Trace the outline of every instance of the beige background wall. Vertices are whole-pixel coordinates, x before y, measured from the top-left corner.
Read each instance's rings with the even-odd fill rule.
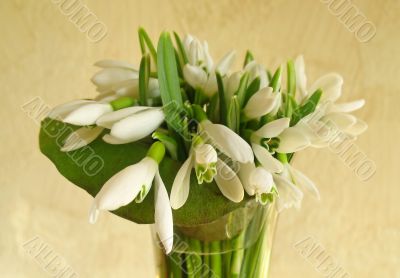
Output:
[[[107,37],[97,43],[91,43],[51,0],[2,0],[0,4],[0,68],[1,100],[0,117],[2,121],[0,173],[0,277],[48,277],[41,265],[24,250],[23,243],[38,236],[64,258],[80,277],[154,277],[152,253],[149,228],[125,221],[106,213],[94,227],[87,223],[87,212],[92,199],[86,193],[75,187],[58,174],[55,168],[38,150],[38,126],[20,107],[34,97],[40,97],[49,107],[73,99],[95,96],[94,89],[89,79],[96,69],[92,65],[97,59],[114,58],[137,63],[140,59],[136,31],[139,25],[145,26],[154,39],[163,30],[175,30],[181,33],[190,32],[208,41],[213,55],[219,58],[227,49],[236,48],[241,55],[250,47],[259,60],[274,68],[281,62],[300,53],[305,54],[309,81],[328,71],[339,71],[345,78],[343,101],[365,97],[368,105],[356,114],[368,122],[370,128],[356,143],[377,165],[376,174],[367,182],[360,181],[338,156],[328,150],[308,150],[298,155],[294,164],[309,175],[319,186],[323,200],[317,202],[307,196],[300,211],[286,211],[280,217],[273,253],[271,277],[321,277],[314,263],[306,261],[293,246],[297,241],[313,236],[325,249],[353,277],[400,277],[400,250],[399,167],[396,159],[399,154],[398,140],[400,136],[399,109],[400,37],[400,1],[352,0],[356,5],[376,27],[376,36],[366,43],[360,43],[321,0],[203,1],[127,1],[122,0],[106,1],[86,0],[87,7],[108,27]]]

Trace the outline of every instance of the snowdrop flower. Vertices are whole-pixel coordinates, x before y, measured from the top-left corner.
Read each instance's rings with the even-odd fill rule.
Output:
[[[262,65],[253,61],[248,63],[243,70],[235,72],[224,79],[224,84],[226,101],[228,104],[233,96],[237,91],[239,87],[241,79],[246,72],[249,74],[248,84],[250,84],[257,76],[260,80],[260,90],[268,86],[269,82],[268,76],[266,70]]]
[[[313,83],[311,87],[307,90],[307,80],[305,72],[304,60],[302,56],[300,56],[295,60],[296,82],[299,93],[298,96],[298,101],[303,101],[312,93],[320,88],[323,92],[320,102],[317,108],[319,111],[321,122],[331,122],[332,124],[337,126],[337,129],[350,135],[356,136],[367,130],[367,124],[353,116],[344,113],[350,113],[363,107],[365,103],[365,99],[361,99],[349,102],[337,104],[336,102],[340,97],[342,93],[343,78],[339,74],[331,73],[323,76]],[[321,106],[328,106],[322,109]],[[322,110],[324,114],[320,114]]]
[[[98,119],[98,124],[106,127],[111,128],[110,134],[106,134],[103,138],[103,140],[110,144],[123,144],[140,140],[148,136],[164,122],[165,116],[162,110],[162,108],[158,107],[142,108],[144,107],[136,108],[132,108],[128,111],[116,111],[112,114],[104,115],[104,117]]]
[[[318,200],[320,199],[320,195],[318,190],[313,182],[306,176],[301,172],[290,165],[289,163],[285,162],[284,165],[284,171],[280,174],[273,174],[274,178],[274,181],[277,186],[278,196],[277,205],[278,213],[285,209],[293,207],[300,208],[302,199],[304,195],[302,189],[310,193]]]
[[[237,203],[243,200],[244,194],[243,186],[240,180],[237,176],[235,172],[224,162],[220,159],[217,159],[216,170],[216,174],[214,178],[217,185],[223,195],[230,200]],[[181,167],[178,171],[175,178],[172,186],[170,198],[171,206],[174,209],[178,209],[184,205],[188,198],[190,189],[190,182],[191,172],[193,167],[196,162],[196,156],[195,152],[191,151],[187,160],[183,163]]]
[[[78,108],[72,111],[67,115],[63,118],[63,122],[75,125],[84,126],[91,125],[95,124],[98,118],[104,114],[113,111],[111,104],[107,103],[100,103],[94,102],[96,103],[92,103],[84,104]]]
[[[155,224],[158,234],[167,254],[171,252],[173,243],[173,223],[172,212],[169,203],[168,195],[159,173],[158,166],[165,154],[165,149],[162,143],[156,142],[150,148],[146,157],[136,164],[127,167],[116,174],[108,180],[97,194],[95,198],[90,212],[89,219],[89,223],[95,223],[98,218],[100,210],[105,210],[112,211],[128,204],[135,200],[140,203],[150,190],[154,179],[155,189]]]
[[[212,69],[213,65],[213,61],[209,53],[208,47],[208,43],[205,41],[202,43],[195,37],[189,34],[185,36],[183,43],[186,52],[188,57],[188,63],[193,66],[201,67],[202,68],[206,68],[208,72]]]
[[[260,89],[262,89],[268,86],[269,82],[269,80],[266,69],[265,68],[263,65],[259,64],[255,61],[251,61],[245,66],[244,70],[245,72],[249,72],[249,83],[251,83],[254,79],[258,77],[260,80]]]
[[[217,172],[216,164],[218,159],[217,153],[213,147],[209,144],[202,144],[194,148],[195,156],[195,170],[197,179],[199,184],[202,184],[204,180],[207,183],[211,183],[214,178]]]
[[[54,119],[62,121],[70,124],[83,126],[90,125],[94,124],[100,116],[113,110],[112,106],[108,103],[103,103],[95,101],[87,100],[76,100],[57,106],[49,112],[48,117]]]
[[[100,95],[100,97],[115,97],[115,95],[120,96],[130,96],[138,98],[139,92],[139,73],[134,66],[126,62],[111,60],[102,60],[95,63],[95,66],[103,68],[93,76],[91,80],[95,84]],[[151,98],[158,97],[160,94],[158,80],[154,78],[149,79],[148,97]]]
[[[282,118],[266,124],[252,134],[251,138],[252,146],[253,151],[257,159],[263,167],[273,173],[277,173],[282,172],[283,168],[283,164],[272,155],[280,145],[280,140],[279,138],[284,131],[289,128],[290,118]]]
[[[268,201],[268,194],[270,194],[274,184],[272,174],[262,167],[257,167],[252,163],[247,163],[245,164],[241,164],[239,175],[245,190],[246,190],[247,194],[251,196],[256,195],[256,200],[262,204],[266,204]]]
[[[238,162],[245,163],[254,161],[254,157],[253,152],[251,148],[247,142],[237,134],[226,126],[219,124],[215,124],[208,120],[203,120],[199,125],[201,130],[201,134],[205,139],[206,141],[210,140],[211,144],[233,160]]]
[[[300,103],[319,88],[324,92],[321,98],[321,102],[327,101],[334,102],[340,97],[343,83],[343,78],[339,74],[335,73],[330,73],[325,75],[321,77],[317,80],[307,89],[307,80],[305,72],[305,67],[304,60],[303,56],[298,56],[295,61],[296,83],[297,88],[299,92],[296,96],[296,100]]]
[[[265,87],[257,92],[251,97],[246,105],[243,110],[244,115],[249,119],[255,119],[265,115],[273,111],[277,111],[280,105],[280,92],[273,92],[273,89],[270,87]]]
[[[350,114],[339,112],[330,112],[333,111],[339,111],[337,110],[332,110],[335,105],[331,103],[325,103],[318,107],[316,111],[302,119],[294,126],[289,128],[286,132],[295,132],[307,137],[307,139],[310,143],[310,146],[319,148],[326,147],[331,143],[341,140],[344,136],[351,139],[354,139],[368,128],[367,124],[363,121]],[[349,106],[358,107],[362,106],[363,101],[356,101],[351,105],[342,105],[343,109],[349,111]]]
[[[240,202],[244,196],[243,186],[236,174],[223,160],[217,158],[216,169],[216,174],[213,168],[216,155],[213,145],[231,159],[238,162],[245,163],[254,161],[253,151],[246,141],[226,126],[218,124],[214,124],[207,119],[203,119],[199,125],[200,132],[199,136],[203,142],[210,142],[210,144],[204,144],[201,148],[208,151],[209,155],[205,158],[202,152],[196,151],[196,149],[191,151],[187,159],[182,165],[177,174],[174,181],[171,192],[171,204],[172,208],[177,209],[184,205],[189,195],[191,171],[194,165],[206,161],[212,166],[207,175],[200,175],[196,172],[200,184],[206,177],[210,182],[214,178],[222,194],[227,198],[234,202]]]
[[[189,62],[184,66],[183,71],[184,79],[194,88],[202,91],[206,95],[210,97],[216,93],[218,89],[216,77],[216,72],[219,72],[222,76],[227,74],[235,58],[235,52],[228,52],[215,66],[208,51],[208,45],[205,41],[202,45],[196,38],[189,36],[185,39],[184,45],[187,53]]]

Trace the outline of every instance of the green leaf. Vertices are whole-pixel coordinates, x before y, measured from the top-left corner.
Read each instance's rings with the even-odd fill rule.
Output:
[[[230,103],[228,111],[227,122],[227,126],[235,132],[238,133],[240,125],[240,107],[237,96],[233,96]]]
[[[183,105],[178,72],[176,61],[175,52],[169,33],[165,32],[161,34],[158,45],[158,77],[160,89],[160,93],[163,104],[166,120],[170,128],[177,130],[182,127],[181,122],[177,117],[182,110],[183,112]]]
[[[147,99],[148,87],[150,75],[150,58],[149,54],[145,54],[142,58],[140,63],[139,74],[139,88],[140,104],[143,106],[147,106]]]
[[[218,72],[217,71],[216,75],[218,87],[219,106],[220,120],[221,124],[224,124],[225,126],[227,119],[227,106],[226,102],[224,86],[222,77],[220,73]]]
[[[247,88],[245,94],[245,98],[244,100],[243,107],[247,104],[248,100],[257,92],[259,91],[260,87],[260,78],[258,77],[256,77],[250,84]]]
[[[254,61],[254,57],[252,53],[248,50],[247,49],[244,62],[243,67],[247,66],[246,65],[252,61]]]
[[[175,31],[174,34],[175,40],[177,45],[180,58],[182,62],[182,66],[188,63],[188,59],[187,54],[180,37],[179,36]]]
[[[242,108],[244,103],[246,90],[249,78],[249,75],[247,71],[246,73],[244,73],[240,80],[239,87],[236,93],[237,99],[239,106],[239,108]]]
[[[322,95],[322,91],[321,89],[317,89],[307,100],[304,104],[298,107],[294,110],[293,115],[291,121],[291,126],[295,125],[299,121],[306,116],[314,112],[319,102]]]
[[[291,96],[295,97],[296,87],[296,79],[294,62],[291,60],[287,62],[287,94]]]
[[[118,172],[128,166],[138,162],[145,156],[151,143],[146,140],[142,140],[138,142],[120,145],[111,145],[104,142],[100,137],[84,148],[69,152],[60,152],[60,146],[69,134],[78,127],[47,118],[42,123],[39,139],[41,152],[49,158],[64,177],[93,196],[97,194],[105,182]],[[193,171],[191,178],[190,192],[188,200],[182,208],[173,211],[174,223],[179,226],[188,226],[211,222],[236,209],[245,206],[250,197],[246,197],[241,203],[231,202],[222,195],[215,182],[205,185],[199,185]],[[154,223],[154,191],[153,187],[141,204],[134,202],[115,211],[112,213],[129,220],[141,224]],[[182,164],[166,156],[160,164],[160,174],[169,193],[175,176]],[[88,209],[82,205],[83,210]]]
[[[211,98],[207,108],[207,115],[209,119],[213,122],[220,122],[219,103],[219,98],[218,94],[214,94]]]
[[[149,36],[145,30],[143,29],[145,28],[140,27],[138,30],[139,41],[142,55],[146,54],[147,53],[146,49],[146,45],[156,65],[157,63],[157,54],[154,46]]]
[[[285,116],[291,118],[293,111],[292,103],[291,98],[295,98],[296,87],[296,83],[295,70],[293,61],[289,60],[287,64],[287,90],[285,96]]]
[[[275,72],[270,82],[269,87],[272,87],[274,92],[275,92],[279,91],[281,83],[281,67],[279,67]]]

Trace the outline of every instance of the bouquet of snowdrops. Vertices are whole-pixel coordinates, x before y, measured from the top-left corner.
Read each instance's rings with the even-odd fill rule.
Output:
[[[278,211],[291,207],[299,207],[305,190],[319,198],[318,190],[310,179],[289,164],[293,154],[308,147],[325,147],[338,138],[331,135],[339,133],[354,138],[366,129],[366,124],[349,113],[364,106],[364,100],[342,103],[336,103],[341,94],[343,80],[340,75],[333,73],[325,75],[311,85],[307,85],[303,57],[299,56],[274,70],[270,71],[256,61],[250,51],[245,54],[243,66],[235,72],[232,67],[236,55],[232,50],[215,63],[209,52],[208,44],[188,34],[183,40],[176,34],[162,33],[156,48],[145,31],[139,28],[139,39],[142,55],[139,67],[123,62],[111,60],[98,61],[95,65],[102,69],[91,78],[99,93],[94,99],[72,101],[54,108],[43,122],[40,141],[42,151],[54,162],[61,173],[73,182],[95,196],[89,218],[92,223],[96,222],[100,212],[106,210],[138,223],[155,223],[156,231],[167,255],[173,249],[174,227],[196,225],[212,222],[252,201],[262,205],[273,204]],[[103,161],[101,169],[94,175],[90,175],[77,162],[88,148]]]

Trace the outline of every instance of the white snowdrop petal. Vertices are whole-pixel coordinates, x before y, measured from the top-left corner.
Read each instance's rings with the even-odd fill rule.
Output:
[[[359,119],[357,119],[356,123],[355,123],[347,128],[345,131],[347,133],[354,136],[357,136],[366,131],[368,127],[368,124],[365,122]]]
[[[231,51],[225,55],[218,63],[216,66],[216,71],[223,75],[227,74],[232,65],[234,61],[236,56],[236,52],[235,51]]]
[[[303,198],[303,193],[290,181],[286,177],[279,175],[274,174],[274,181],[277,187],[278,194],[277,203],[277,208],[278,212],[282,212],[285,208],[286,209],[293,207],[299,208],[301,204],[301,202]]]
[[[296,96],[298,102],[301,102],[307,95],[307,78],[305,72],[305,66],[304,59],[302,55],[299,55],[295,60],[295,66],[296,80],[296,84],[299,93]]]
[[[282,153],[293,153],[304,149],[309,146],[311,144],[310,140],[304,133],[301,129],[295,126],[284,130],[279,136],[280,141],[279,146],[276,151]]]
[[[206,139],[211,141],[213,146],[215,147],[234,160],[240,162],[244,163],[249,162],[253,162],[254,158],[252,150],[248,143],[237,134],[227,127],[223,125],[219,124],[214,124],[210,122],[202,123],[204,131],[203,135],[207,137]]]
[[[109,134],[106,134],[102,137],[103,141],[104,141],[109,144],[113,144],[115,145],[122,144],[126,144],[132,142],[131,140],[123,140],[115,137]]]
[[[171,207],[174,209],[178,209],[184,205],[189,195],[191,171],[193,167],[193,158],[191,153],[187,160],[183,163],[181,167],[177,173],[172,186],[170,198]]]
[[[338,112],[347,113],[355,111],[361,108],[365,105],[365,101],[364,99],[360,99],[350,102],[349,102],[338,104],[334,104],[330,110],[330,112]]]
[[[140,191],[147,174],[147,167],[152,163],[156,162],[150,158],[146,157],[138,163],[127,167],[122,170],[110,178],[103,186],[96,196],[94,202],[98,210],[107,210],[112,211],[128,204],[134,200]]]
[[[322,118],[321,121],[325,123],[329,126],[338,130],[343,131],[353,125],[357,122],[357,118],[354,116],[349,114],[341,113],[330,113]]]
[[[317,89],[321,89],[323,92],[321,99],[321,102],[325,101],[329,101],[334,102],[341,96],[341,91],[343,83],[343,79],[339,74],[335,73],[330,73],[323,76],[316,81],[314,83],[310,88],[309,91],[311,93],[315,92]]]
[[[200,42],[197,38],[194,38],[189,45],[188,58],[190,65],[197,66],[198,66],[204,62],[204,55],[203,48]]]
[[[173,245],[173,217],[167,190],[166,189],[158,171],[156,172],[154,185],[155,187],[155,223],[156,231],[162,244],[163,244],[166,254],[169,254],[171,252]]]
[[[236,72],[234,73],[228,77],[226,84],[226,88],[225,92],[226,102],[229,103],[231,99],[234,94],[238,89],[240,82],[240,80],[242,76],[242,72]]]
[[[283,168],[283,167],[282,163],[271,155],[271,153],[263,147],[258,144],[253,143],[252,146],[255,155],[257,159],[265,169],[273,173],[278,173],[282,172]]]
[[[209,52],[208,45],[208,44],[205,40],[203,43],[204,58],[204,62],[205,66],[206,67],[208,72],[211,72],[212,69],[214,64],[213,60]]]
[[[90,100],[74,100],[57,106],[52,109],[47,116],[48,117],[52,119],[61,120],[67,115],[74,110],[75,110],[81,106],[86,105],[84,104],[94,103],[94,101]]]
[[[267,87],[260,90],[251,97],[243,110],[244,114],[251,119],[260,117],[267,114],[272,111],[276,104],[278,95],[273,93],[271,87]]]
[[[203,87],[203,92],[204,92],[206,96],[211,97],[218,91],[218,85],[215,73],[211,73],[208,78],[206,82]]]
[[[203,88],[207,82],[208,77],[204,70],[199,67],[194,66],[187,64],[183,67],[183,72],[184,78],[192,87],[196,89],[199,88]]]
[[[127,62],[123,61],[114,60],[110,59],[106,59],[98,61],[93,65],[95,66],[103,68],[122,68],[129,69],[135,71],[135,67],[131,64]]]
[[[104,114],[112,111],[112,108],[110,104],[102,103],[92,103],[88,104],[83,105],[71,112],[66,116],[65,117],[63,121],[74,125],[91,125],[95,124],[97,119]]]
[[[85,146],[89,144],[93,141],[100,135],[104,128],[100,127],[81,127],[70,134],[66,139],[62,148],[61,147],[61,151],[66,152],[72,151],[80,148]]]
[[[114,137],[118,138],[122,140],[128,140],[132,142],[139,140],[149,135],[161,125],[164,120],[164,114],[162,110],[158,108],[151,108],[136,113],[121,120],[117,122],[112,126],[110,134]]]
[[[256,135],[262,138],[271,138],[278,137],[285,129],[289,128],[290,120],[290,118],[281,118],[266,124],[259,129],[255,132]]]
[[[186,52],[189,52],[189,48],[191,43],[194,39],[194,37],[190,34],[186,34],[183,40],[183,44],[185,48]]]
[[[150,107],[142,106],[132,106],[134,107],[130,107],[111,112],[107,113],[103,115],[97,119],[96,124],[105,128],[111,129],[113,124],[121,120],[126,117],[149,108]]]
[[[201,144],[195,148],[195,157],[196,163],[201,164],[203,164],[216,163],[218,158],[216,150],[214,149],[212,145],[208,144]]]
[[[218,187],[223,195],[230,200],[237,203],[243,200],[244,196],[244,191],[243,186],[240,180],[237,176],[235,172],[226,164],[222,160],[218,159],[217,166],[217,175],[215,176],[215,180]]]
[[[111,86],[123,81],[125,81],[131,79],[138,79],[138,73],[139,72],[128,69],[122,68],[104,68],[93,76],[91,80],[95,85],[100,87],[107,86]]]
[[[320,200],[320,196],[319,191],[313,181],[311,180],[301,172],[290,165],[288,164],[286,165],[289,169],[289,171],[296,185],[297,185],[302,188],[303,188],[313,195],[316,199]]]
[[[253,186],[250,183],[250,176],[252,172],[255,168],[255,166],[253,162],[249,162],[251,163],[246,163],[240,164],[240,168],[238,174],[244,188],[248,195],[252,196],[255,194],[255,190]]]
[[[269,83],[267,72],[264,66],[260,64],[259,64],[255,61],[251,61],[245,66],[244,71],[250,72],[249,73],[249,82],[252,82],[255,78],[259,77],[260,79],[260,89],[267,87],[267,86]]]
[[[250,175],[249,179],[250,185],[252,185],[257,193],[261,194],[262,193],[268,193],[271,191],[273,184],[273,177],[271,173],[270,173],[265,169],[261,167],[256,167],[252,172]]]

